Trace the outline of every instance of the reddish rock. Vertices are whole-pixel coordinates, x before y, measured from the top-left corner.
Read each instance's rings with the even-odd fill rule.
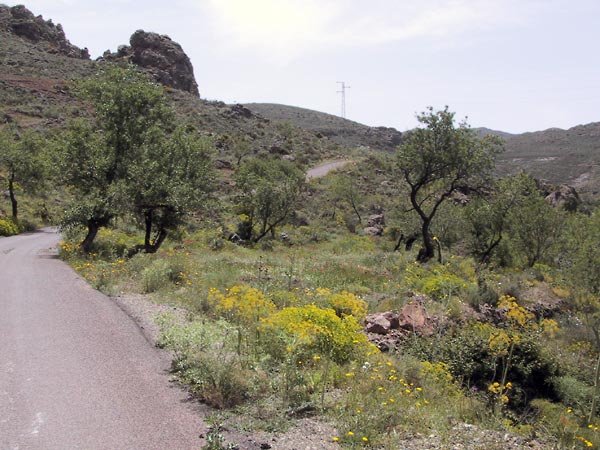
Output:
[[[399,313],[399,327],[403,329],[424,335],[429,335],[433,333],[433,326],[430,319],[422,305],[415,303],[410,303],[403,306]]]

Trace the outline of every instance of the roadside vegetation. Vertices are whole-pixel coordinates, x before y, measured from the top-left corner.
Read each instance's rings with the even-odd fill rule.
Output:
[[[461,441],[456,431],[467,424],[488,437],[487,447],[508,433],[524,445],[535,440],[546,448],[586,448],[600,445],[600,298],[600,213],[589,204],[567,209],[548,204],[535,181],[525,173],[502,178],[493,177],[492,169],[503,144],[494,138],[479,140],[465,123],[457,124],[451,111],[429,109],[420,115],[421,128],[407,134],[395,153],[355,151],[353,162],[322,178],[305,180],[304,167],[277,154],[252,154],[243,139],[226,139],[232,164],[218,168],[214,161],[223,156],[222,136],[205,136],[191,124],[177,121],[163,90],[130,68],[110,68],[69,88],[89,109],[85,115],[46,135],[3,127],[0,152],[0,180],[7,185],[10,214],[0,216],[0,235],[16,234],[27,224],[54,223],[62,225],[61,257],[96,288],[110,295],[143,294],[154,300],[185,308],[187,318],[159,315],[160,345],[173,351],[173,370],[199,399],[216,409],[219,420],[239,430],[282,431],[299,418],[314,417],[329,423],[337,431],[327,438],[343,448],[398,448],[433,435],[440,449]],[[375,313],[408,311],[421,311],[421,319],[373,333],[367,325]],[[40,214],[48,198],[60,199],[60,206]],[[213,448],[227,448],[220,433],[212,432]]]

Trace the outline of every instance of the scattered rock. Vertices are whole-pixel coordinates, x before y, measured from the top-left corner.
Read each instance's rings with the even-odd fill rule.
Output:
[[[537,319],[544,318],[551,318],[562,311],[564,307],[564,302],[552,289],[546,282],[541,282],[524,291],[520,297],[524,301],[526,309],[535,315]]]
[[[240,104],[234,104],[236,105],[231,106],[231,112],[235,115],[246,118],[248,119],[253,117],[255,115],[254,114],[251,110]]]
[[[384,214],[377,214],[369,216],[367,224],[369,226],[381,226],[385,225],[385,221]]]
[[[383,226],[385,223],[384,216],[385,215],[381,214],[370,215],[367,223],[367,227],[365,227],[363,231],[369,236],[379,236],[383,235],[384,230]]]
[[[217,159],[215,162],[215,165],[217,169],[222,169],[233,170],[233,164],[229,161],[221,159]]]
[[[413,302],[411,302],[403,306],[398,315],[399,327],[408,331],[427,336],[432,334],[434,330],[432,320],[428,315],[423,305]]]
[[[365,330],[368,333],[385,334],[389,333],[393,329],[399,328],[399,319],[398,314],[392,311],[383,312],[372,314],[366,317],[366,321]]]
[[[373,227],[365,227],[363,230],[366,235],[371,236],[379,236],[383,235],[383,228],[380,226],[375,226]]]

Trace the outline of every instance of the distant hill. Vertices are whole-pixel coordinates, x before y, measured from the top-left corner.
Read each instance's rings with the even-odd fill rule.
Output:
[[[494,130],[483,127],[479,127],[481,128],[476,128],[474,129],[477,133],[479,137],[484,137],[488,135],[493,135],[498,136],[504,138],[508,138],[516,135],[509,133],[497,130]]]
[[[584,196],[596,198],[600,197],[600,122],[596,122],[585,125],[581,125],[565,130],[553,128],[544,131],[532,132],[514,135],[490,130],[485,130],[489,134],[495,134],[501,136],[505,141],[505,152],[499,157],[498,166],[499,171],[513,173],[523,169],[537,178],[543,179],[555,184],[568,184],[573,186]]]
[[[382,127],[371,127],[333,115],[299,107],[266,103],[249,103],[244,106],[254,112],[276,123],[289,123],[301,128],[312,131],[322,136],[329,138],[340,145],[348,148],[365,147],[387,151],[393,150],[401,141],[401,133],[394,128]]]

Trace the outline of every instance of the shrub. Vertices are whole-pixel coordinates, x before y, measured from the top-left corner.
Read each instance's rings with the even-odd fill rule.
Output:
[[[179,279],[182,272],[172,265],[171,262],[165,259],[155,259],[150,265],[143,269],[141,273],[142,289],[144,293],[152,293]]]
[[[329,295],[327,299],[328,305],[335,310],[336,314],[341,317],[352,315],[360,322],[364,320],[367,314],[367,303],[352,293],[343,290],[342,293]]]
[[[428,295],[437,300],[441,300],[453,296],[467,296],[474,286],[474,277],[470,270],[466,270],[467,262],[458,263],[453,261],[453,264],[449,263],[443,265],[437,264],[432,267],[425,267],[416,263],[407,266],[406,271],[405,282],[409,288]]]
[[[315,355],[323,355],[340,364],[347,362],[363,353],[370,347],[365,335],[360,332],[362,328],[354,316],[338,317],[333,309],[327,308],[323,309],[312,304],[307,306],[285,308],[263,320],[261,330],[264,334],[265,351],[278,361],[286,360],[286,353],[294,353],[299,361],[309,360]]]
[[[263,387],[266,383],[266,379],[259,371],[251,369],[237,353],[237,332],[231,325],[224,321],[208,323],[195,322],[179,325],[171,315],[161,315],[157,320],[161,329],[157,345],[172,350],[175,354],[173,368],[185,383],[190,384],[191,390],[209,405],[218,408],[226,408],[238,405],[264,391]]]
[[[231,322],[249,327],[253,327],[257,326],[260,319],[267,316],[276,310],[274,303],[265,297],[263,293],[257,289],[248,286],[240,285],[236,285],[229,289],[224,294],[215,289],[209,290],[208,299],[209,304],[213,304],[217,313]]]
[[[398,361],[380,353],[375,353],[348,368],[345,377],[344,395],[338,400],[334,412],[340,433],[337,439],[344,444],[344,448],[360,448],[373,446],[375,448],[403,448],[400,442],[394,440],[398,435],[430,432],[434,428],[437,433],[450,426],[449,419],[468,420],[483,406],[474,399],[467,399],[445,365],[422,363],[416,359],[403,354]]]
[[[18,223],[17,223],[11,219],[0,219],[0,236],[10,236],[18,234],[21,232]]]
[[[421,288],[423,293],[437,300],[440,300],[455,295],[460,292],[460,290],[467,287],[467,285],[462,279],[457,276],[452,274],[445,273],[443,274],[433,274],[424,279]]]
[[[410,341],[410,347],[406,350],[425,362],[429,361],[433,364],[444,363],[451,374],[462,383],[463,387],[487,393],[490,397],[490,402],[494,402],[500,393],[499,399],[508,394],[510,408],[519,410],[527,406],[528,402],[535,398],[557,398],[552,381],[558,372],[557,362],[544,349],[540,343],[541,333],[531,331],[518,335],[505,328],[497,328],[488,324],[474,323],[463,327],[453,329],[445,335],[440,336],[416,338]],[[497,381],[501,391],[487,389],[493,381]],[[510,392],[506,393],[508,384]],[[519,316],[515,320],[523,318]]]

